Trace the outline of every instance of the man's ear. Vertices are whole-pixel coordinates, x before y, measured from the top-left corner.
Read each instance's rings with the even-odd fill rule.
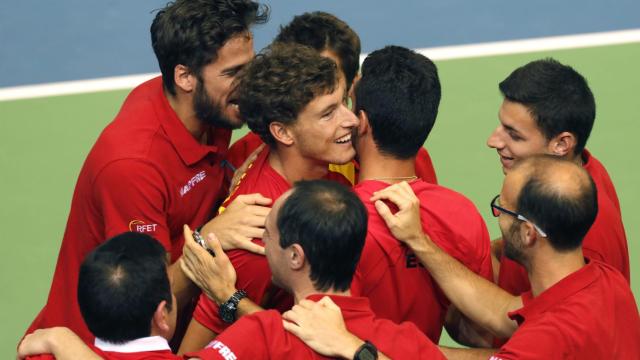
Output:
[[[522,228],[521,229],[522,243],[528,248],[533,247],[536,243],[539,234],[537,232],[533,224],[527,221],[523,221],[521,224]]]
[[[306,259],[303,248],[298,244],[294,244],[289,247],[287,252],[289,267],[294,270],[299,270],[303,268],[305,264]]]
[[[167,301],[163,299],[158,305],[153,315],[152,322],[152,330],[156,329],[155,330],[159,335],[168,334],[172,331],[169,318],[170,311],[167,307]]]
[[[369,127],[368,114],[363,110],[361,110],[357,112],[356,116],[357,116],[359,120],[358,133],[360,136],[369,132]]]
[[[289,146],[293,144],[295,140],[293,135],[290,130],[287,126],[280,122],[274,121],[269,124],[269,129],[271,134],[277,142],[281,143],[287,146]]]
[[[575,149],[577,145],[577,139],[575,135],[566,131],[559,134],[552,139],[549,143],[549,149],[550,153],[557,156],[566,157],[572,157]]]
[[[177,64],[174,69],[174,81],[177,87],[183,91],[188,93],[194,91],[197,83],[197,78],[187,66],[181,64]]]

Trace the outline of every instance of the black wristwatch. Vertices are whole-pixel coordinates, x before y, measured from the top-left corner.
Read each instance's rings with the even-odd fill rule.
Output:
[[[247,297],[246,291],[242,290],[237,290],[227,301],[219,306],[219,315],[222,320],[226,323],[232,324],[236,319],[236,315],[238,307],[238,303],[239,303],[241,299]]]
[[[359,347],[354,356],[354,360],[374,360],[378,359],[378,352],[376,348],[372,343],[367,340],[364,344]]]

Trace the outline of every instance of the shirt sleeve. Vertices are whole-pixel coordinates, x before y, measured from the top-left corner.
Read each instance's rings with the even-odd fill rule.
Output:
[[[265,294],[271,285],[271,273],[265,256],[253,254],[243,250],[232,250],[228,254],[237,274],[236,287],[245,291],[249,299],[261,307]],[[218,334],[222,333],[229,325],[219,317],[217,304],[210,299],[206,295],[201,294],[193,316],[198,322],[210,330]]]
[[[167,224],[168,194],[166,182],[156,167],[144,161],[133,159],[125,159],[110,163],[97,175],[93,185],[93,195],[97,209],[103,220],[105,237],[110,238],[126,231],[133,231],[147,234],[157,239],[169,253],[171,249],[170,238]]]
[[[491,357],[491,360],[508,360],[517,359],[521,360],[534,359],[565,359],[570,357],[570,352],[562,335],[552,321],[543,321],[535,324],[523,326],[516,331],[507,343],[500,348],[499,352]]]
[[[267,345],[265,331],[258,316],[250,315],[243,317],[236,322],[219,335],[201,351],[185,354],[184,359],[195,357],[205,360],[211,360],[218,359],[225,360],[248,359],[255,359],[266,358],[269,351]],[[273,311],[278,318],[277,312]]]

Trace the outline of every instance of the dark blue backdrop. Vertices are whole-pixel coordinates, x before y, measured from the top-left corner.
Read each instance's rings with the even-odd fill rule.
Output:
[[[276,33],[279,25],[288,22],[292,16],[307,11],[322,10],[334,13],[349,23],[361,36],[365,53],[391,43],[416,48],[570,34],[640,28],[640,0],[618,0],[610,2],[599,0],[541,1],[455,0],[368,1],[353,0],[297,1],[273,0],[266,2],[272,7],[272,17],[268,24],[255,29],[257,50],[267,44]],[[0,1],[0,87],[151,72],[158,71],[150,45],[148,28],[154,15],[152,11],[164,5],[165,0],[87,0],[39,1],[31,0],[11,1]]]

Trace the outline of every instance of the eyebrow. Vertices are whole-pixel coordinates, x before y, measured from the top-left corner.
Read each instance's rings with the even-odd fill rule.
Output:
[[[509,125],[503,123],[502,126],[509,131],[515,132],[516,133],[520,135],[521,133],[515,128]]]
[[[228,68],[226,68],[221,71],[221,75],[224,75],[233,72],[237,72],[243,68],[246,64],[239,64]]]
[[[339,105],[335,103],[332,103],[324,108],[320,111],[319,112],[320,115],[324,115],[324,114],[337,108]]]

